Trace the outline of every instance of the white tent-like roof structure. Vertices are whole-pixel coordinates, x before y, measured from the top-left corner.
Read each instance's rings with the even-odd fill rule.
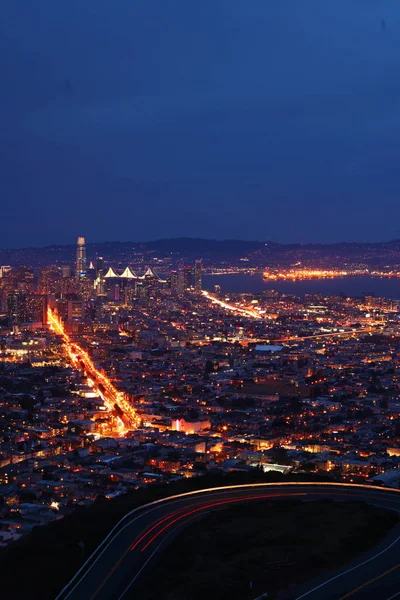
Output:
[[[110,278],[123,279],[136,280],[155,279],[158,281],[165,283],[166,280],[161,279],[149,266],[143,276],[139,276],[132,270],[130,266],[127,266],[121,274],[119,274],[110,266],[108,270],[104,277],[108,279]]]
[[[127,266],[123,272],[120,276],[122,278],[132,279],[136,279],[138,278],[137,276],[132,270],[130,266]]]
[[[110,266],[107,272],[104,276],[106,278],[119,278],[119,275],[114,271],[115,270],[111,267]]]

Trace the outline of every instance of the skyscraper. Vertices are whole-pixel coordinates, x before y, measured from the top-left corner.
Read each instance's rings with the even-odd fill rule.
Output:
[[[21,324],[27,321],[27,317],[26,296],[27,295],[20,291],[16,291],[7,296],[7,310],[8,316],[12,324]]]
[[[183,271],[184,289],[187,290],[191,288],[192,288],[192,275],[193,277],[192,271],[192,267],[189,265],[185,266],[184,265]]]
[[[85,301],[78,299],[76,300],[68,300],[68,321],[71,321],[75,319],[82,320],[85,314]]]
[[[178,273],[176,270],[172,270],[174,271],[171,271],[168,279],[170,288],[173,292],[176,292],[178,289]]]
[[[47,322],[47,316],[48,296],[45,294],[41,295],[35,294],[31,294],[26,296],[25,302],[26,310],[26,321],[29,323],[34,323],[41,322],[44,326]]]
[[[86,251],[85,238],[83,237],[78,237],[77,243],[76,260],[76,272],[77,278],[86,273],[87,265]]]
[[[179,295],[183,293],[185,288],[184,273],[184,267],[183,263],[178,265],[177,278],[177,284],[176,289]]]
[[[194,271],[194,285],[195,291],[200,292],[202,288],[202,260],[198,258],[195,262]]]
[[[60,292],[61,288],[61,273],[59,267],[51,266],[39,269],[37,290],[39,294],[55,294]]]
[[[104,267],[104,262],[103,257],[99,256],[97,256],[96,261],[96,276],[101,276],[103,275]]]

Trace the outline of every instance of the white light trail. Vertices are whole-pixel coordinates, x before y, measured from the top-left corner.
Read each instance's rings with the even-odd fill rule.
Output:
[[[262,317],[259,312],[251,309],[238,307],[236,305],[230,304],[219,299],[212,295],[206,291],[202,291],[202,294],[214,304],[216,304],[232,312],[236,312],[245,316],[256,319],[261,319]]]

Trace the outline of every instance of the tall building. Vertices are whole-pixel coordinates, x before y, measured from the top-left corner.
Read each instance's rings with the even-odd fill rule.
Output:
[[[3,275],[4,279],[3,284],[3,288],[8,290],[9,292],[16,291],[20,291],[24,293],[34,293],[35,282],[34,279],[34,269],[23,266],[14,267]]]
[[[176,292],[178,288],[178,272],[174,270],[170,272],[170,274],[168,280],[170,288],[173,292]]]
[[[97,256],[96,261],[96,276],[98,277],[103,275],[104,267],[104,262],[103,257],[99,256]]]
[[[91,298],[93,299],[95,296],[95,292],[94,281],[91,275],[87,274],[86,276],[81,276],[77,284],[77,289],[78,295],[86,301],[87,301]]]
[[[185,291],[192,288],[193,282],[192,283],[193,276],[192,267],[188,265],[185,266],[182,262],[178,265],[178,269],[176,277],[176,288],[177,292],[182,294]]]
[[[184,285],[185,290],[190,289],[192,286],[192,267],[188,265],[184,267],[183,271]]]
[[[26,295],[22,292],[19,291],[12,293],[7,296],[7,310],[8,316],[10,320],[13,324],[21,324],[26,322],[27,318]]]
[[[38,286],[37,290],[39,294],[55,294],[60,293],[61,287],[61,273],[59,267],[53,266],[48,267],[44,267],[39,270],[38,279]]]
[[[107,293],[107,297],[109,300],[118,302],[120,299],[120,284],[117,280],[117,282],[109,284],[108,287]]]
[[[176,291],[181,295],[184,291],[185,287],[184,276],[184,272],[183,265],[179,265],[178,268],[176,279]]]
[[[200,292],[202,288],[202,260],[198,258],[195,262],[194,271],[194,285],[195,291]]]
[[[77,278],[85,274],[87,269],[87,261],[86,252],[85,237],[78,237],[77,243],[76,260],[76,272]]]
[[[97,277],[94,283],[95,293],[96,298],[101,297],[105,297],[107,296],[106,285],[106,281],[104,277],[102,276],[102,272],[103,271],[99,270]]]
[[[0,278],[3,278],[6,273],[12,270],[12,267],[10,266],[0,266]]]
[[[68,313],[68,321],[71,321],[75,319],[83,320],[85,315],[85,304],[83,300],[76,299],[78,300],[68,300],[68,305],[67,309]]]
[[[27,322],[32,322],[34,323],[41,322],[44,326],[47,322],[47,309],[48,303],[46,294],[40,295],[36,294],[26,295],[26,318]]]

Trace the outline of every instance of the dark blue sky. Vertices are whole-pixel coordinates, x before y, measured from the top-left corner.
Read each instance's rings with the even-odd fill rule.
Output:
[[[162,237],[189,236],[290,241],[384,240],[400,236],[400,0],[203,0],[197,3],[184,0],[4,0],[0,25],[0,123],[1,247],[72,243],[79,234],[91,241],[156,239]]]

